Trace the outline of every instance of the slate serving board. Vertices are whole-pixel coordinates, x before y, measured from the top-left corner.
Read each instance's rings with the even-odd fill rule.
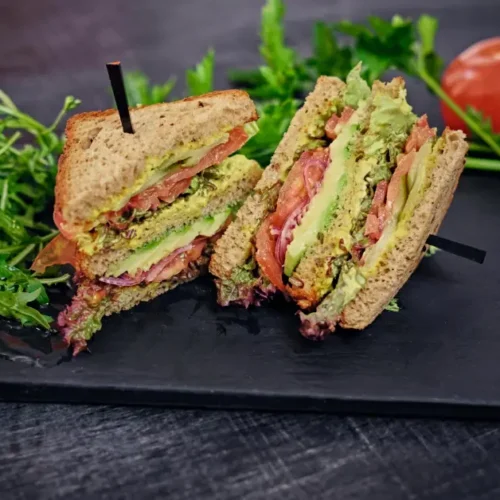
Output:
[[[467,172],[463,177],[454,202],[440,234],[488,250],[485,264],[479,265],[442,252],[423,261],[416,273],[399,294],[402,311],[397,313],[386,312],[364,332],[340,332],[319,344],[301,338],[293,306],[280,299],[260,309],[221,308],[215,304],[215,289],[207,277],[182,287],[134,310],[108,319],[91,345],[92,352],[49,368],[38,368],[0,359],[0,400],[168,405],[279,410],[310,410],[421,415],[500,417],[500,272],[496,257],[500,248],[499,176]]]

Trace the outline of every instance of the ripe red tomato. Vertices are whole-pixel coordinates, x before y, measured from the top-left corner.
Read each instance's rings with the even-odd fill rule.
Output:
[[[484,116],[491,118],[494,131],[500,134],[500,37],[495,37],[478,42],[470,47],[453,60],[444,73],[442,79],[442,87],[460,107],[464,109],[468,106],[472,106],[482,112]],[[441,103],[441,108],[445,122],[450,128],[467,130],[465,125],[448,107]]]

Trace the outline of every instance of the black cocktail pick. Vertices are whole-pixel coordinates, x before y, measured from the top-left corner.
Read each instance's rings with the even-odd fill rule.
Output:
[[[462,257],[480,264],[484,262],[486,256],[486,252],[471,246],[459,243],[436,235],[430,235],[427,239],[427,244],[434,246],[446,252]]]
[[[116,104],[119,114],[123,130],[126,133],[134,134],[134,132],[132,124],[126,95],[123,77],[121,69],[121,65],[119,61],[106,64],[107,69],[110,80],[113,93]]]

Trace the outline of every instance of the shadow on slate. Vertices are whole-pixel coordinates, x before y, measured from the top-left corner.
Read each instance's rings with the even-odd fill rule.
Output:
[[[303,339],[298,332],[299,323],[293,306],[280,298],[260,309],[222,308],[215,304],[215,289],[209,278],[200,279],[126,313],[108,318],[91,344],[92,354],[84,353],[74,360],[43,369],[0,360],[0,399],[10,400],[163,405],[280,410],[308,410],[461,417],[500,417],[500,411],[500,308],[500,271],[495,258],[500,249],[499,220],[500,177],[492,175],[465,173],[440,235],[488,250],[486,262],[480,265],[443,252],[424,260],[408,284],[398,295],[403,310],[398,313],[385,312],[372,326],[362,332],[340,331],[320,344]]]

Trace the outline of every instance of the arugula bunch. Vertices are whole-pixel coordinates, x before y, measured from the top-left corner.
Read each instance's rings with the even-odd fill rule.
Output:
[[[20,111],[6,94],[0,90],[0,316],[14,318],[27,325],[38,325],[49,329],[49,318],[27,304],[35,301],[41,304],[48,303],[48,298],[44,286],[65,281],[70,277],[66,275],[38,280],[27,268],[38,251],[58,233],[53,226],[44,220],[47,211],[52,204],[58,157],[62,150],[63,140],[55,131],[65,114],[77,106],[80,102],[72,97],[66,98],[63,108],[48,128],[30,116]]]

